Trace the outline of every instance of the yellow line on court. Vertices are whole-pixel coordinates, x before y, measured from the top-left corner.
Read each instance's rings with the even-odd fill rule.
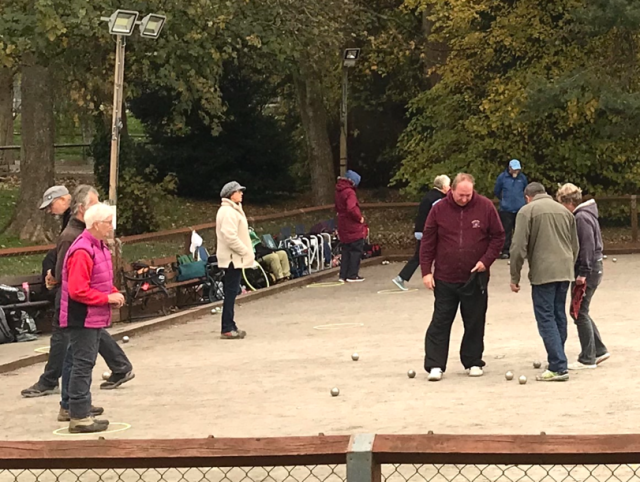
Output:
[[[39,347],[33,350],[36,352],[39,353],[49,353],[50,346],[44,346],[43,347]]]
[[[68,427],[61,428],[54,431],[53,430],[53,434],[63,436],[76,436],[97,435],[120,432],[127,430],[133,427],[127,423],[110,423],[109,430],[103,431],[104,432],[74,434],[68,432]],[[110,428],[115,426],[120,426],[120,428],[116,428],[112,430]]]
[[[395,294],[413,292],[418,291],[418,289],[414,288],[402,291],[404,290],[395,289],[391,289],[381,290],[376,293],[378,294]]]
[[[336,282],[326,282],[322,283],[315,283],[307,285],[306,288],[315,288],[332,287],[341,286],[345,284],[346,283]]]

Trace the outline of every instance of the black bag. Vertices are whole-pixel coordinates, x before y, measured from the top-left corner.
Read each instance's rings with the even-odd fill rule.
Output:
[[[15,338],[8,324],[5,314],[4,310],[0,309],[0,345],[3,344],[15,342]]]
[[[5,305],[22,303],[26,300],[26,296],[23,290],[18,288],[2,284],[0,284],[0,305]]]

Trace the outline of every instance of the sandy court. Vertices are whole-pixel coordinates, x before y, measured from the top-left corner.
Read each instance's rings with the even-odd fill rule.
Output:
[[[518,295],[510,293],[507,262],[498,260],[492,271],[485,357],[487,367],[483,378],[471,379],[463,372],[457,353],[463,329],[458,319],[454,326],[448,372],[440,383],[428,382],[422,368],[424,334],[432,312],[433,295],[422,287],[418,275],[409,285],[418,291],[377,294],[381,290],[394,289],[390,281],[401,268],[401,264],[379,265],[362,270],[366,283],[316,288],[299,288],[238,307],[237,323],[250,334],[244,341],[219,340],[220,315],[209,315],[195,322],[135,337],[124,347],[134,365],[137,378],[116,391],[103,391],[98,388],[106,364],[99,358],[93,382],[94,404],[106,407],[105,417],[114,422],[131,424],[130,429],[107,435],[111,438],[138,438],[229,437],[348,434],[353,432],[482,434],[517,433],[635,433],[640,414],[640,381],[637,344],[640,337],[637,272],[640,268],[640,256],[619,256],[616,264],[610,256],[605,262],[605,278],[592,303],[592,314],[613,357],[596,370],[574,374],[568,383],[536,383],[532,360],[544,360],[544,351],[533,317],[529,286]],[[21,399],[19,391],[35,382],[43,369],[43,364],[0,375],[2,413],[0,435],[4,440],[71,439],[52,433],[66,425],[57,422],[58,396],[35,399]],[[579,350],[576,328],[570,320],[567,354],[574,361]],[[530,378],[526,386],[503,378],[507,369]],[[409,368],[418,371],[416,379],[407,378]],[[338,387],[342,393],[333,399],[330,388]],[[352,352],[360,353],[360,361],[351,361]]]

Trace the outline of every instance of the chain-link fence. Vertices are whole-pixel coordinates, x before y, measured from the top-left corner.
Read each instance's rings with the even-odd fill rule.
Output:
[[[314,465],[312,466],[276,466],[238,467],[219,467],[209,468],[201,467],[179,468],[113,469],[37,470],[0,470],[0,482],[205,482],[341,482],[346,480],[346,465]]]
[[[640,464],[592,465],[491,465],[471,464],[467,465],[449,464],[445,465],[431,464],[388,464],[382,466],[382,477],[385,482],[623,482],[640,481]]]

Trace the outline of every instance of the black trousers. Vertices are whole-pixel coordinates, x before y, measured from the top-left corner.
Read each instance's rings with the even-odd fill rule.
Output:
[[[341,244],[341,256],[340,279],[344,280],[358,278],[361,260],[364,247],[364,239],[363,239],[350,243],[345,243]]]
[[[502,252],[509,255],[513,232],[515,228],[515,225],[517,213],[506,212],[504,211],[499,211],[499,216],[505,232],[505,240]]]
[[[405,265],[399,274],[399,277],[406,281],[410,281],[410,280],[420,264],[420,251],[421,241],[416,241],[416,249],[414,255]]]
[[[242,269],[235,269],[232,262],[225,271],[223,284],[224,294],[221,333],[227,333],[233,331],[237,331],[238,328],[235,322],[235,301],[240,289],[242,274]]]
[[[459,305],[464,325],[464,334],[460,349],[460,357],[462,364],[466,369],[476,366],[482,367],[486,365],[482,359],[484,348],[484,335],[488,297],[487,290],[482,290],[478,284],[475,289],[462,291],[463,283],[447,283],[437,279],[434,291],[435,297],[433,317],[425,336],[425,370],[429,372],[431,368],[440,368],[444,371],[446,370],[450,340],[451,330]]]

